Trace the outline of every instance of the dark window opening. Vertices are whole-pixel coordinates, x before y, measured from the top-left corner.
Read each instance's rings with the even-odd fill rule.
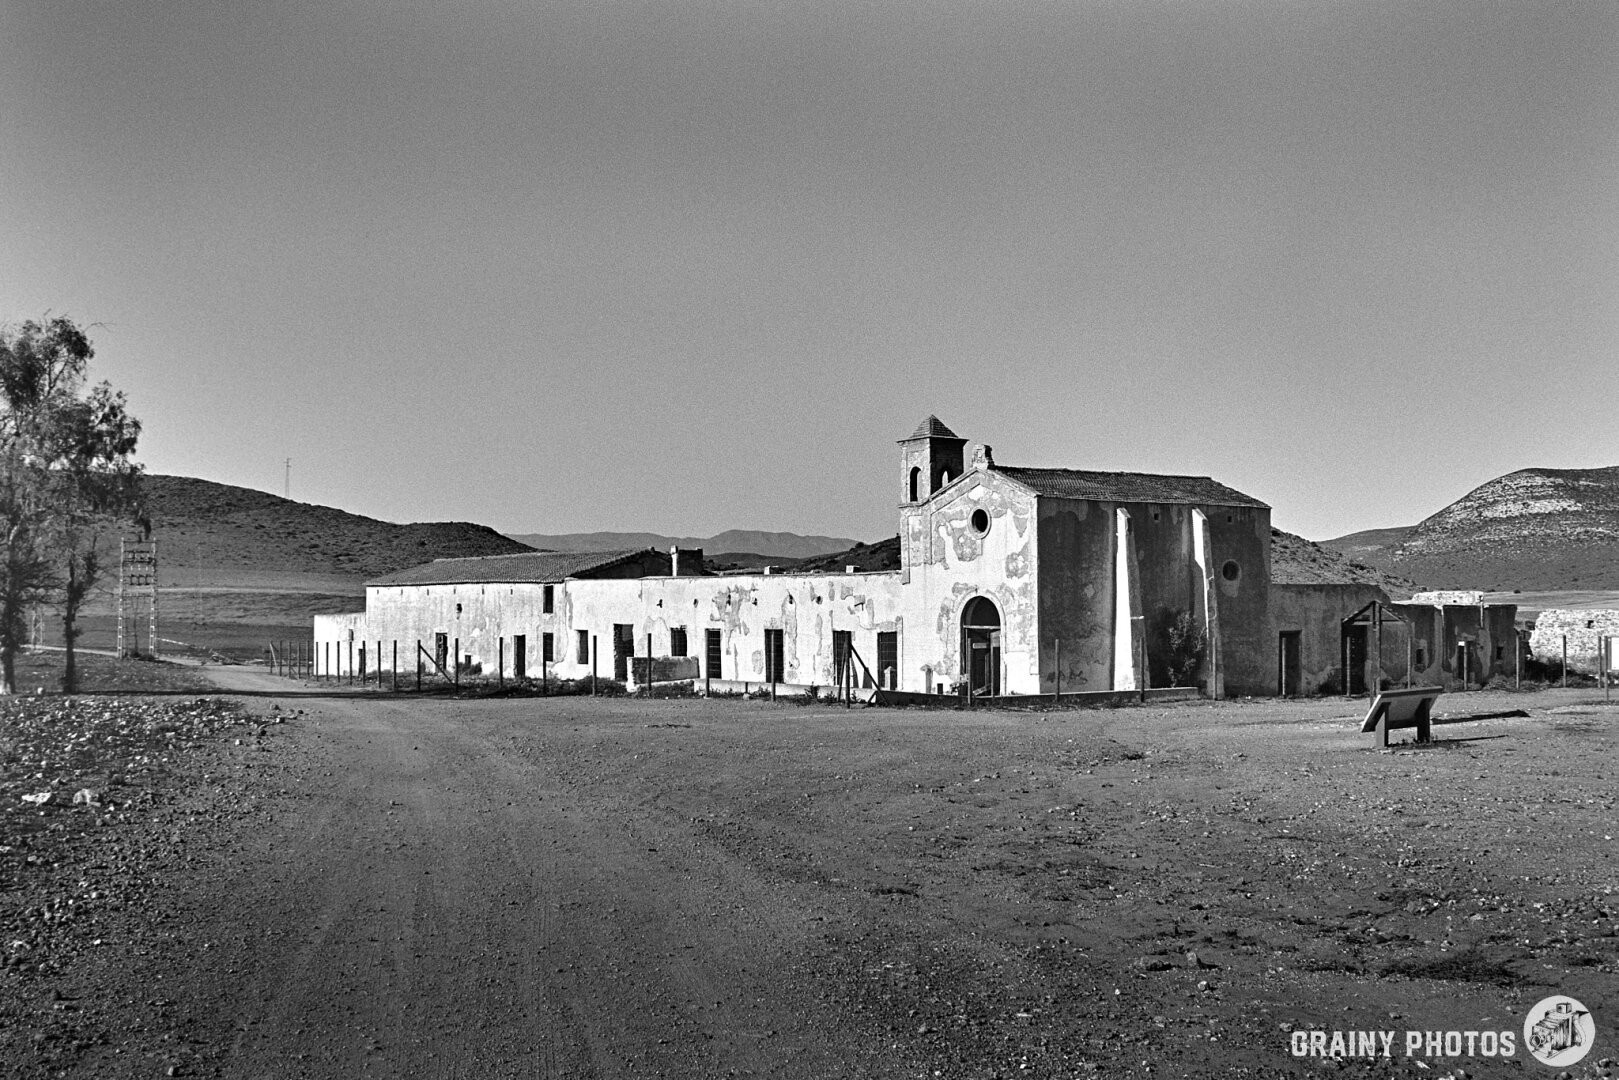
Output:
[[[784,632],[780,629],[765,629],[765,681],[773,683],[784,681]]]
[[[990,518],[986,511],[981,508],[973,511],[970,521],[973,530],[981,536],[987,534],[990,526]]]
[[[614,680],[627,681],[629,674],[629,658],[634,655],[634,624],[614,624],[613,632]]]
[[[849,666],[852,662],[853,640],[853,631],[833,630],[833,641],[834,681],[837,686],[843,686],[848,673]]]
[[[589,632],[585,630],[577,630],[577,662],[588,665],[590,657],[590,647]]]
[[[1415,648],[1415,655],[1414,666],[1420,669],[1428,667],[1427,653],[1425,644],[1418,644]]]
[[[542,660],[545,662],[555,662],[554,647],[554,635],[550,632],[544,632],[542,635]]]
[[[684,657],[688,655],[687,651],[688,645],[686,627],[675,627],[670,630],[670,655],[674,657]]]
[[[554,586],[549,584],[543,585],[542,604],[542,611],[546,614],[552,614],[554,611]]]
[[[722,632],[717,629],[708,629],[706,633],[707,677],[713,679],[721,678],[722,660]]]
[[[1232,560],[1227,560],[1223,565],[1221,570],[1222,576],[1225,580],[1234,582],[1240,577],[1241,569],[1238,563]]]
[[[908,488],[908,501],[913,502],[919,501],[920,495],[920,483],[921,471],[919,467],[914,467],[910,470]]]
[[[876,654],[880,685],[887,689],[898,689],[898,665],[897,632],[878,632]]]

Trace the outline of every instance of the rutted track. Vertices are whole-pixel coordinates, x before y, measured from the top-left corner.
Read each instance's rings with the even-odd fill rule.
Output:
[[[128,828],[135,844],[173,837],[153,910],[112,913],[93,930],[107,945],[87,951],[35,1010],[83,1009],[70,1075],[272,1077],[996,1077],[1306,1075],[1319,1065],[1289,1056],[1289,1029],[1511,1028],[1533,1001],[1557,988],[1613,1016],[1616,922],[1612,710],[1576,691],[1447,698],[1449,712],[1531,713],[1441,729],[1442,748],[1370,753],[1345,702],[1236,702],[1051,714],[874,710],[729,701],[548,698],[438,699],[305,687],[258,672],[222,668],[216,675],[258,711],[290,718],[262,739],[227,740],[196,768],[208,783]],[[1462,1064],[1471,1076],[1522,1075],[1523,1062],[1400,1060],[1350,1065],[1415,1076]]]

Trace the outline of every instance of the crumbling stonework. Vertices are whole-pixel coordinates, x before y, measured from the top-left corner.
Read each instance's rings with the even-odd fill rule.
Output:
[[[1561,662],[1566,639],[1568,670],[1593,675],[1599,672],[1603,638],[1619,638],[1619,610],[1548,609],[1539,612],[1530,639],[1530,651],[1534,658],[1544,663]],[[1619,659],[1619,640],[1610,647],[1610,658]]]

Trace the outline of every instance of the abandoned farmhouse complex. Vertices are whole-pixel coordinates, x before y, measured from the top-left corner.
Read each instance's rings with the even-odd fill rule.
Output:
[[[316,670],[344,673],[366,653],[372,668],[398,666],[415,672],[419,645],[433,664],[519,677],[636,679],[701,680],[713,689],[833,687],[848,679],[862,691],[987,696],[1147,691],[1189,681],[1209,696],[1295,694],[1402,682],[1476,682],[1513,671],[1519,658],[1513,608],[1482,606],[1474,595],[1432,594],[1399,604],[1370,584],[1272,580],[1270,507],[1209,478],[999,465],[986,444],[973,446],[931,415],[899,446],[897,484],[901,568],[881,572],[709,574],[698,550],[522,554],[440,560],[368,581],[364,613],[315,617]]]

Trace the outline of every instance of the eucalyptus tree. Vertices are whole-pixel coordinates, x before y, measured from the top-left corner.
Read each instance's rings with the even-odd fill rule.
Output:
[[[80,634],[78,613],[107,568],[109,542],[136,502],[139,467],[133,460],[141,423],[128,413],[125,396],[105,382],[87,387],[88,363],[95,353],[85,332],[67,317],[51,317],[0,330],[0,530],[5,546],[0,565],[0,693],[15,693],[15,655],[27,637],[27,611],[41,603],[60,604],[67,655],[63,689],[76,690],[75,643]]]

